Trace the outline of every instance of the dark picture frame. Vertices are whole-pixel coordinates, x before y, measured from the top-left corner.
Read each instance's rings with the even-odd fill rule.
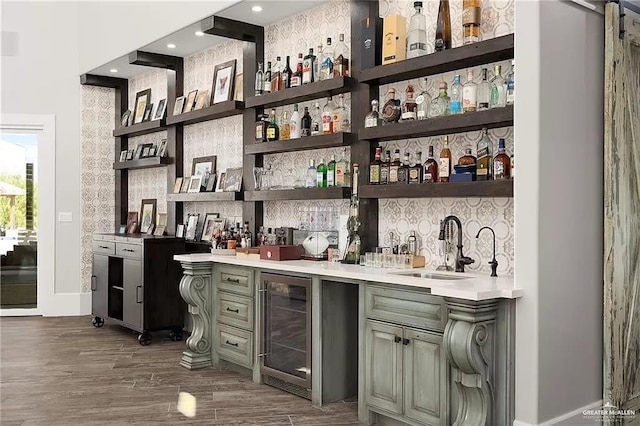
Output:
[[[121,119],[121,127],[125,127],[129,126],[130,117],[132,112],[130,111],[132,110],[127,110],[122,114]]]
[[[190,112],[194,109],[198,92],[197,88],[196,90],[189,92],[186,98],[184,107],[183,108],[183,112],[186,113]]]
[[[147,233],[150,226],[154,226],[156,217],[157,201],[156,199],[144,199],[141,201],[140,220],[140,233]]]
[[[165,157],[167,153],[167,139],[162,139],[160,145],[156,154],[159,157]]]
[[[167,98],[160,100],[153,116],[153,120],[161,120],[165,118],[166,109],[167,103]]]
[[[216,172],[212,172],[209,176],[206,183],[205,192],[211,192],[215,191],[217,180],[217,174]]]
[[[134,159],[134,155],[135,151],[132,149],[133,150],[128,150],[127,153],[126,159],[127,161],[132,160]]]
[[[242,182],[243,168],[232,168],[226,170],[225,180],[223,188],[223,192],[239,192],[242,186]]]
[[[235,59],[216,65],[214,69],[214,74],[211,92],[211,100],[210,105],[213,105],[217,103],[233,100],[235,85],[236,59]]]
[[[219,213],[207,213],[204,219],[202,232],[201,236],[200,241],[207,242],[211,241],[215,227],[215,219],[219,219],[220,215]]]
[[[120,152],[119,162],[122,162],[127,161],[128,150],[124,150]]]
[[[199,213],[194,214],[189,214],[187,220],[185,236],[184,236],[186,240],[193,241],[197,241],[197,231],[199,219]]]
[[[135,103],[134,104],[133,123],[136,124],[141,123],[143,120],[147,106],[151,103],[151,90],[150,88],[136,93]]]
[[[193,158],[192,163],[192,176],[199,175],[205,175],[208,173],[213,173],[216,171],[217,163],[217,156],[207,156],[203,157],[199,157]]]
[[[152,103],[151,103],[147,105],[145,109],[142,122],[146,122],[151,121],[151,118],[154,104]]]
[[[141,155],[143,151],[144,145],[145,144],[138,144],[134,152],[133,159],[138,159],[142,158]]]
[[[151,151],[152,147],[153,149],[153,144],[151,143],[146,143],[141,145],[142,147],[139,158],[147,158],[151,156],[152,156]]]
[[[224,190],[224,186],[226,179],[226,174],[225,172],[221,172],[216,187],[216,192],[221,192]]]

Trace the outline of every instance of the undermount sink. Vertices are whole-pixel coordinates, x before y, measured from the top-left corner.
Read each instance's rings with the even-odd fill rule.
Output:
[[[428,272],[424,273],[416,272],[397,272],[395,273],[389,273],[392,275],[409,276],[414,277],[431,279],[438,280],[457,280],[467,278],[462,276],[456,276],[434,273]]]

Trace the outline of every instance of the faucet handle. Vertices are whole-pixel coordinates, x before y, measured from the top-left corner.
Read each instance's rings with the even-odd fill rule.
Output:
[[[491,277],[495,277],[499,276],[497,274],[498,261],[495,258],[491,260],[493,261],[488,262],[489,265],[491,265]]]
[[[474,259],[467,256],[462,256],[459,261],[461,263],[465,265],[469,265],[475,263],[475,261]]]

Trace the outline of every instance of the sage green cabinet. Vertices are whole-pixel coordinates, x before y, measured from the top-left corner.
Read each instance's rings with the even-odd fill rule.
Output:
[[[401,343],[403,332],[403,327],[394,326],[375,321],[367,320],[365,334],[365,361],[367,378],[366,387],[366,398],[369,405],[381,408],[394,413],[402,414],[403,408],[402,398],[403,366],[403,347]]]

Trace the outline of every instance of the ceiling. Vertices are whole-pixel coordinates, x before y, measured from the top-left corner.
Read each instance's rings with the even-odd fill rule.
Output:
[[[317,6],[325,2],[320,0],[245,0],[215,14],[218,16],[263,26],[277,22],[287,17]],[[199,36],[195,33],[200,30],[200,21],[188,26],[138,49],[143,51],[184,57],[210,48],[227,40],[221,37],[207,35]],[[145,73],[154,68],[128,64],[128,54],[111,61],[89,72],[91,74],[124,78],[131,78],[137,75]],[[261,6],[263,10],[259,12],[252,11],[253,6]],[[173,44],[176,48],[168,48],[167,44]],[[110,72],[115,68],[117,72]]]

